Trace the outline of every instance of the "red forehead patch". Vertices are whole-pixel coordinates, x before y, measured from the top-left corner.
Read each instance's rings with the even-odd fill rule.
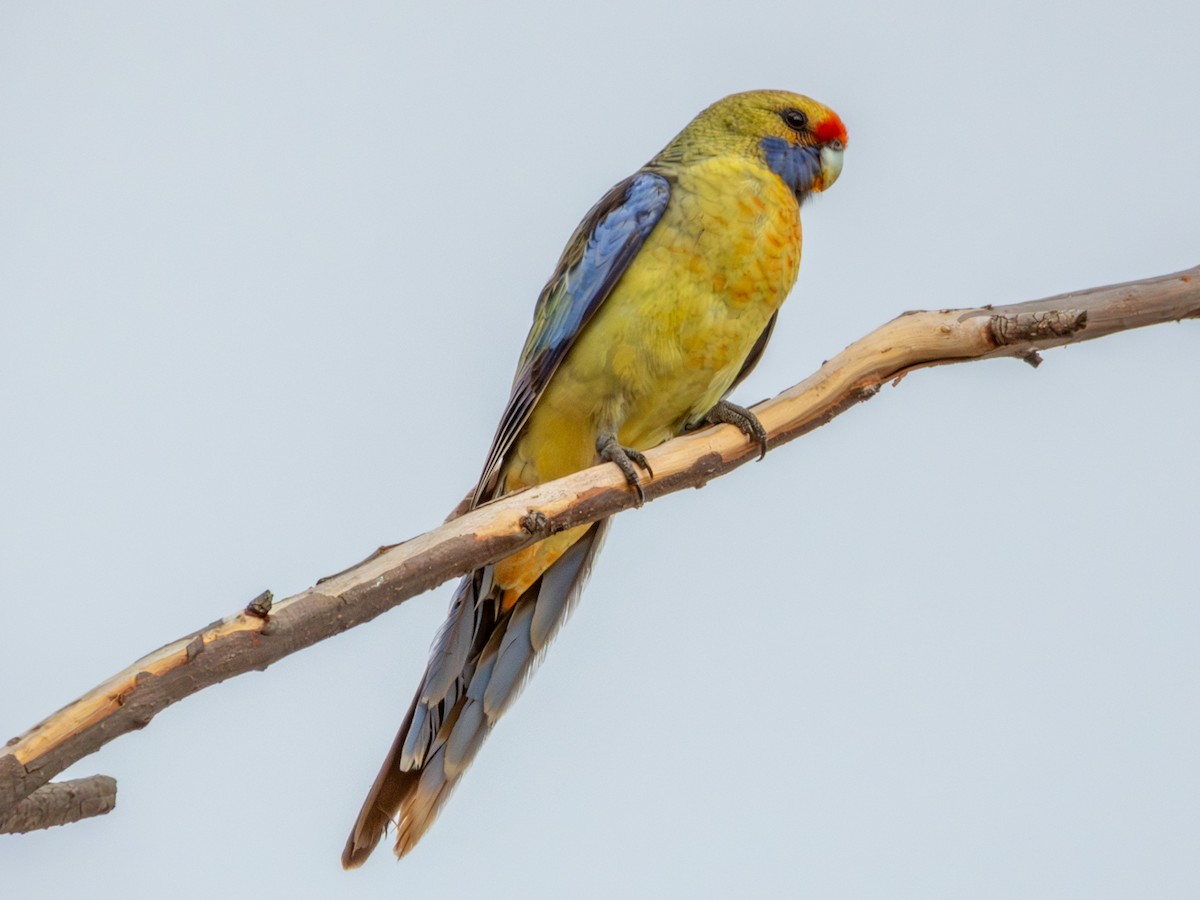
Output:
[[[814,132],[815,137],[822,143],[827,143],[838,139],[844,144],[848,141],[845,127],[838,115],[831,111],[827,117],[815,125]]]

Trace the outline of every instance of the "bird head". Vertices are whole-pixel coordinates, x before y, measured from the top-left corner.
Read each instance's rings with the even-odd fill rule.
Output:
[[[684,164],[715,156],[740,155],[766,165],[791,188],[799,200],[830,187],[840,174],[844,149],[847,143],[846,129],[838,115],[827,107],[805,96],[782,91],[761,90],[730,95],[716,102],[702,112],[656,157],[656,161]]]

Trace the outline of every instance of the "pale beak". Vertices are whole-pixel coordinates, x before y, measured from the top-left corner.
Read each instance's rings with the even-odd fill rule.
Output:
[[[822,190],[827,189],[837,180],[842,170],[844,146],[840,140],[835,140],[821,147],[819,155],[822,179]]]

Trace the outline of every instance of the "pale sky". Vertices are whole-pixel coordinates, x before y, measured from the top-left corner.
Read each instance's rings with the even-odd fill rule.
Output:
[[[610,185],[638,168],[706,104],[732,91],[771,86],[804,92],[839,110],[851,133],[842,180],[805,210],[805,264],[762,364],[734,398],[750,404],[794,384],[851,341],[904,310],[1010,302],[1180,270],[1200,262],[1199,7],[1191,1],[1134,3],[639,3],[596,4],[210,3],[0,3],[0,564],[0,732],[14,736],[148,651],[236,610],[265,587],[283,597],[389,543],[434,527],[475,481],[501,410],[535,299],[576,222]],[[1200,896],[1200,606],[1195,563],[1200,512],[1200,323],[1169,324],[1047,353],[1039,371],[1009,359],[919,372],[822,429],[715,483],[619,516],[579,609],[420,847],[398,865],[384,848],[359,872],[340,871],[340,847],[415,688],[451,589],[446,585],[359,629],[190,698],[66,773],[116,776],[119,807],[109,816],[0,842],[0,895],[55,897],[546,897],[1085,898]]]

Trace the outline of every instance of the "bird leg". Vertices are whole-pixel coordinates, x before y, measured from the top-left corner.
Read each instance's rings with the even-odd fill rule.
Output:
[[[702,418],[702,423],[710,425],[729,424],[736,426],[747,438],[757,443],[760,449],[759,459],[764,458],[768,448],[766,430],[757,417],[749,410],[726,400],[720,400]]]
[[[652,479],[653,472],[644,454],[635,449],[621,446],[615,434],[602,434],[597,441],[596,448],[601,459],[614,463],[620,468],[627,482],[637,494],[639,507],[645,502],[645,493],[636,466],[643,468]]]

